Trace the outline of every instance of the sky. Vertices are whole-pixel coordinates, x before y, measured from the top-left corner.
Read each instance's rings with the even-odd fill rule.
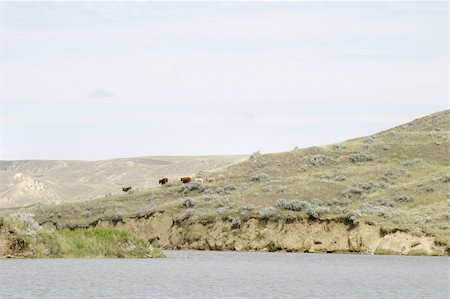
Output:
[[[428,114],[448,108],[448,2],[339,2],[0,2],[0,160],[39,159],[93,160],[154,155],[194,155],[249,154],[258,150],[263,153],[286,151],[299,147],[328,144],[375,133]]]

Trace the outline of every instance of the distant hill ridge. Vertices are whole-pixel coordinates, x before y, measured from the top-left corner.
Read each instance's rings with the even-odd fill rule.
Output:
[[[121,186],[132,186],[139,189],[147,188],[157,185],[159,179],[164,176],[174,179],[183,175],[192,175],[198,172],[216,170],[244,160],[248,156],[193,156],[189,157],[177,156],[156,156],[93,161],[55,160],[34,160],[0,161],[0,208],[17,207],[40,203],[47,204],[91,199],[121,192]]]

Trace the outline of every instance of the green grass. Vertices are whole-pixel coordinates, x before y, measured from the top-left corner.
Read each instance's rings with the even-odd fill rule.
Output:
[[[149,247],[147,242],[132,235],[128,232],[112,228],[79,228],[73,230],[67,229],[57,230],[53,233],[45,232],[40,232],[36,240],[37,244],[42,244],[44,250],[40,251],[41,257],[45,256],[52,257],[71,257],[75,258],[84,257],[136,257],[141,258],[146,257]]]
[[[399,253],[395,251],[388,249],[379,249],[377,248],[374,253],[374,254],[379,255],[398,255]]]
[[[12,232],[24,240],[28,245],[32,253],[32,257],[45,258],[95,258],[99,257],[114,258],[134,258],[157,257],[164,257],[164,253],[160,250],[152,246],[145,240],[127,231],[114,228],[103,228],[99,227],[68,229],[69,228],[51,231],[46,230],[39,227],[31,226],[22,221],[15,219],[0,217],[0,227],[4,225]]]

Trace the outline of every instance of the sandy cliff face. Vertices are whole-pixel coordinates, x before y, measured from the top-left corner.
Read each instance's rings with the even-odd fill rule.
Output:
[[[435,242],[434,238],[423,234],[400,231],[385,232],[379,227],[373,224],[363,223],[354,223],[350,221],[298,219],[294,220],[278,219],[265,219],[251,218],[237,227],[233,227],[231,221],[223,220],[212,222],[189,222],[173,219],[171,215],[164,213],[157,213],[147,218],[132,218],[114,223],[107,221],[100,221],[94,225],[99,226],[114,226],[131,231],[147,239],[154,245],[167,249],[229,250],[246,251],[269,251],[282,250],[296,252],[322,252],[378,254],[419,255],[446,255],[448,250],[446,246]]]

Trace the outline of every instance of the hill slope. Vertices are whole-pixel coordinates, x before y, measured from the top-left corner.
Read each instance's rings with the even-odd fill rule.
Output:
[[[166,176],[173,181],[184,175],[192,175],[200,171],[212,170],[222,168],[243,160],[247,156],[203,156],[181,157],[147,157],[107,160],[101,161],[44,161],[40,160],[0,161],[0,208],[17,207],[39,203],[47,204],[92,199],[108,195],[120,193],[123,186],[131,186],[135,189],[147,188],[157,185],[161,176]]]
[[[450,245],[449,154],[449,110],[445,110],[371,136],[353,139],[337,144],[308,148],[273,154],[253,154],[248,160],[218,171],[205,174],[212,181],[183,185],[179,182],[146,190],[142,192],[80,203],[32,209],[39,222],[56,228],[87,226],[118,226],[139,234],[158,246],[170,248],[257,250],[324,251],[412,254],[441,254]]]

